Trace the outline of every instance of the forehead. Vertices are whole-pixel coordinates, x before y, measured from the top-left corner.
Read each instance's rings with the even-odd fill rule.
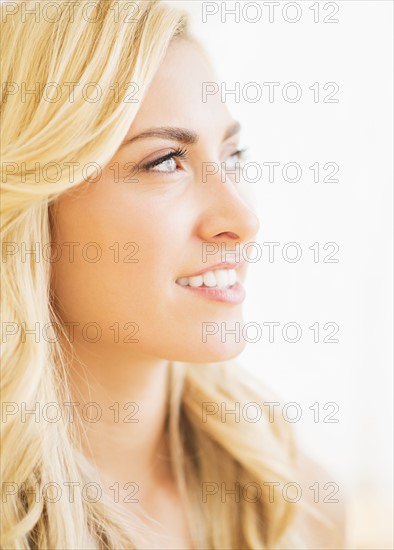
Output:
[[[225,104],[221,102],[220,93],[209,97],[203,102],[203,84],[209,82],[218,82],[218,79],[208,61],[196,45],[183,39],[176,39],[171,43],[161,64],[141,104],[140,108],[127,137],[143,131],[148,127],[166,126],[176,126],[193,130],[202,136],[207,133],[212,136],[216,134],[222,136],[224,130],[232,119]]]

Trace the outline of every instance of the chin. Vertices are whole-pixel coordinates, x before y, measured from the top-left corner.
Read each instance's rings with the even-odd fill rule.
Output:
[[[226,361],[236,357],[245,349],[246,343],[244,340],[237,342],[233,341],[221,342],[219,338],[216,342],[212,338],[212,342],[200,343],[199,346],[192,346],[187,350],[178,350],[174,357],[168,357],[169,360],[194,363],[206,363]]]

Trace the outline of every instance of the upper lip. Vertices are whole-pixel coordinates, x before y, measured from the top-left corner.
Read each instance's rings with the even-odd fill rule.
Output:
[[[246,260],[243,260],[239,262],[228,262],[220,263],[208,266],[201,270],[192,274],[188,275],[184,275],[177,278],[188,278],[198,276],[210,271],[218,269],[236,269],[244,265],[245,261]]]

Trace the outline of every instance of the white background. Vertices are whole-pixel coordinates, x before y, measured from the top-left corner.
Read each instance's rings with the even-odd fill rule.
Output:
[[[261,20],[255,22],[257,11],[251,8],[242,16],[245,5],[257,2],[240,2],[240,21],[236,23],[234,15],[226,15],[226,9],[234,9],[235,2],[216,2],[219,12],[202,21],[203,1],[175,1],[193,14],[193,30],[208,50],[218,73],[218,81],[233,89],[237,81],[242,89],[247,82],[258,82],[264,92],[259,102],[253,102],[228,96],[226,100],[233,114],[243,125],[244,144],[251,146],[251,160],[259,163],[275,161],[282,163],[273,183],[268,183],[268,171],[264,172],[260,181],[252,184],[261,229],[258,241],[263,252],[261,259],[250,266],[247,286],[246,321],[260,324],[271,320],[282,323],[273,343],[268,343],[268,329],[263,330],[260,341],[250,344],[240,358],[243,364],[261,377],[281,397],[282,405],[293,400],[301,405],[303,417],[295,425],[304,447],[327,468],[347,499],[349,548],[392,548],[391,521],[392,465],[392,319],[391,315],[392,241],[392,32],[393,6],[390,1],[337,1],[339,23],[321,22],[332,10],[328,2],[320,2],[320,22],[315,24],[311,1],[296,2],[302,12],[301,20],[288,23],[282,15],[283,1],[275,10],[273,23],[268,20],[268,7],[261,2]],[[310,165],[334,162],[339,165],[338,183],[314,183]],[[326,322],[339,324],[338,343],[314,343],[310,328],[316,321],[321,329]],[[335,402],[339,405],[338,423],[322,423],[328,412],[323,410],[320,422],[314,423],[309,404]],[[323,103],[328,91],[323,91],[319,102],[314,104],[312,91],[307,88],[315,83],[337,82],[339,103]],[[310,246],[317,241],[321,248],[327,241],[339,244],[338,263],[323,263],[323,259],[330,250],[322,252],[319,263],[314,263]],[[302,167],[302,179],[295,183],[285,182],[281,176],[282,165],[295,161]],[[287,322],[297,322],[302,329],[302,338],[296,343],[285,342],[280,329]],[[291,104],[281,97],[282,86],[289,82],[297,82],[303,91],[300,101]],[[298,242],[303,255],[297,263],[286,262],[280,253],[287,242]],[[268,248],[261,243],[279,242],[273,263],[268,262]],[[263,82],[279,82],[272,104],[268,100],[268,89]],[[295,7],[287,12],[290,19],[295,18]],[[322,330],[321,339],[329,333]]]

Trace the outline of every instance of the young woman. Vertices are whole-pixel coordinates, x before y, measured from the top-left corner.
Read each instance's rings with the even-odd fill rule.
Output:
[[[186,15],[162,2],[99,0],[92,2],[43,2],[15,2],[2,6],[2,229],[3,249],[2,462],[2,548],[80,549],[194,549],[341,548],[333,523],[303,499],[284,499],[281,490],[287,482],[301,483],[309,467],[299,461],[289,433],[263,403],[275,401],[230,360],[242,352],[244,341],[221,335],[242,321],[243,286],[247,264],[228,251],[242,248],[254,238],[259,225],[244,188],[232,175],[243,154],[239,150],[239,125],[219,99],[203,102],[202,84],[216,79],[202,48],[188,31]],[[260,405],[265,415],[255,423],[236,412],[238,407],[250,403]],[[306,484],[319,480],[310,471]]]

